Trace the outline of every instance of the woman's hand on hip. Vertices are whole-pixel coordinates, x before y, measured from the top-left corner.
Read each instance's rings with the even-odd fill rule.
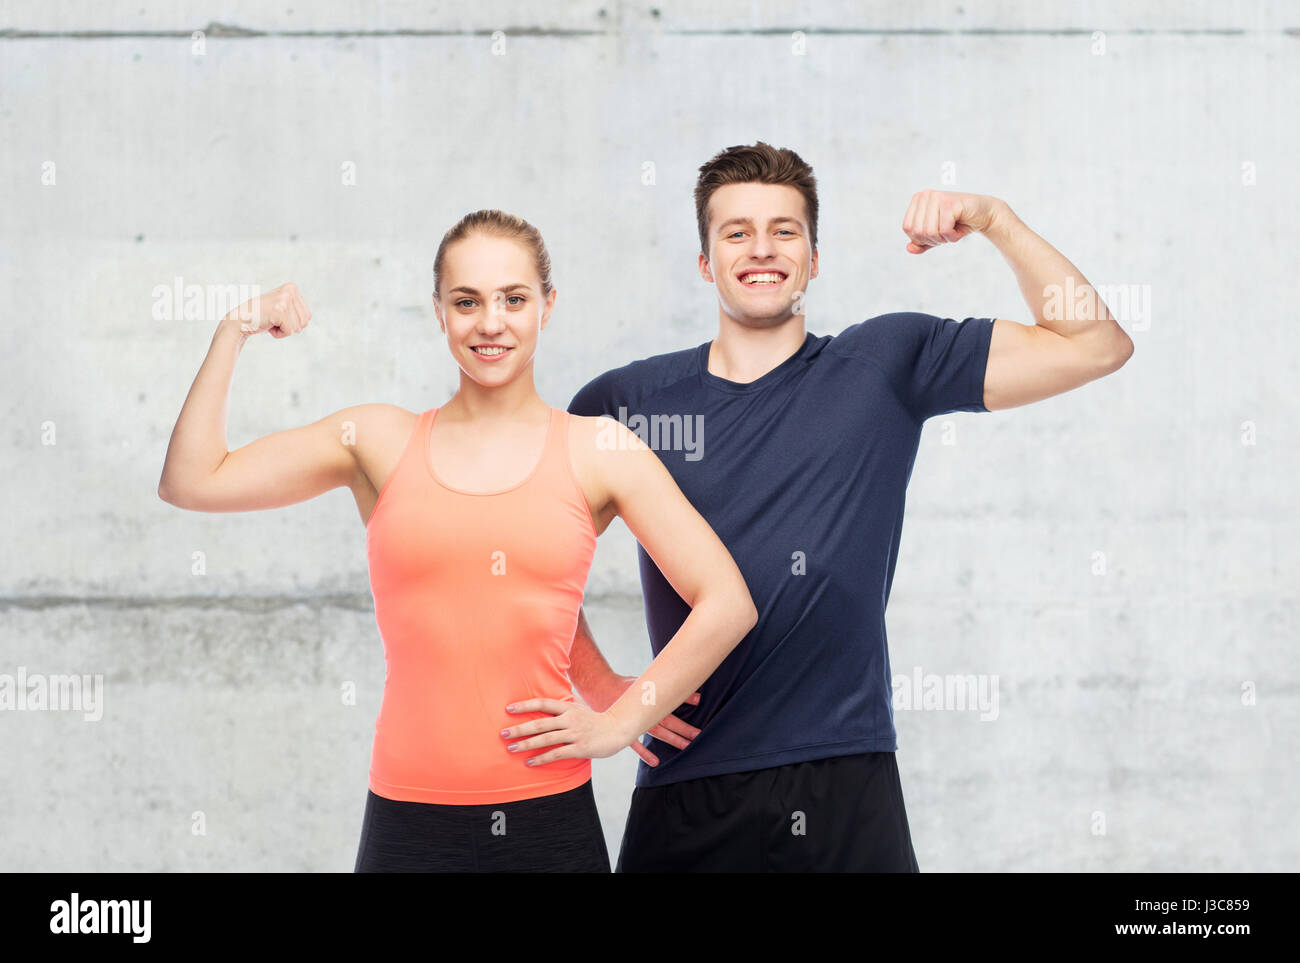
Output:
[[[599,712],[580,703],[547,698],[533,698],[508,705],[506,710],[512,713],[547,712],[552,716],[517,724],[501,731],[508,752],[523,753],[530,750],[555,747],[526,760],[527,765],[536,766],[568,758],[606,758],[635,743],[640,733],[628,733],[609,712]]]

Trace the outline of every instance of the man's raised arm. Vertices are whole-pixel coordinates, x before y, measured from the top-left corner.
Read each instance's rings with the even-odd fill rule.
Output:
[[[1035,322],[1032,326],[995,318],[991,335],[984,386],[984,407],[991,411],[1029,404],[1073,389],[1120,369],[1133,352],[1134,345],[1084,276],[1068,259],[1021,221],[1005,201],[989,196],[924,190],[913,196],[902,228],[911,240],[906,250],[918,255],[940,244],[954,242],[973,231],[984,234],[1010,263]]]

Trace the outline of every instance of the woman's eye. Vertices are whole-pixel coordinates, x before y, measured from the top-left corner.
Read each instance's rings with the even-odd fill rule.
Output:
[[[471,299],[462,299],[458,301],[457,300],[456,305],[463,308],[472,307],[474,303]]]
[[[515,295],[509,297],[506,301],[521,304],[526,300],[521,296]]]

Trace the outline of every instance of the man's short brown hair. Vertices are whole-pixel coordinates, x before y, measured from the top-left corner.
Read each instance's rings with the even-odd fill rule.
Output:
[[[806,205],[811,248],[816,250],[818,206],[815,180],[812,168],[790,149],[773,147],[760,141],[752,145],[733,146],[722,151],[700,167],[694,194],[702,253],[707,257],[709,252],[708,233],[708,202],[715,190],[725,185],[751,182],[792,186],[801,192]]]

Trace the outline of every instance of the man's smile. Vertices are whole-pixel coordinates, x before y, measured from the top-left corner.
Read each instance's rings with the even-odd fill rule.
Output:
[[[783,272],[771,269],[748,269],[737,276],[739,281],[747,286],[778,286],[786,280],[787,274]]]

